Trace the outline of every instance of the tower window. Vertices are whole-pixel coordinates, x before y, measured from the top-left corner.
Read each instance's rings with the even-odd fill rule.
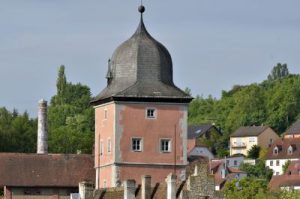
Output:
[[[107,148],[107,152],[110,153],[111,151],[111,139],[108,139]]]
[[[100,156],[104,155],[103,154],[103,142],[101,140],[100,145]]]
[[[104,119],[107,119],[108,117],[108,110],[106,108],[104,111]]]
[[[142,151],[142,139],[140,138],[132,138],[132,151],[138,152]]]
[[[161,139],[160,142],[160,148],[161,152],[171,152],[171,140],[169,139]]]
[[[154,108],[147,108],[146,111],[146,117],[152,119],[156,118],[156,109]]]

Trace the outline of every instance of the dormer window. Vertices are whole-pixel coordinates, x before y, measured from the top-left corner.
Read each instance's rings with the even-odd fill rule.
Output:
[[[276,155],[278,155],[278,147],[276,146],[273,150],[273,154]]]
[[[287,148],[289,149],[287,150],[289,155],[291,155],[293,152],[293,147],[291,145]]]

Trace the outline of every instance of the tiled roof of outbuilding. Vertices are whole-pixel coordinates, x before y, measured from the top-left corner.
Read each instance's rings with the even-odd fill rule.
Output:
[[[34,187],[78,187],[78,183],[82,181],[90,181],[94,182],[95,174],[93,155],[73,154],[36,154],[14,153],[0,153],[0,186],[11,186]]]

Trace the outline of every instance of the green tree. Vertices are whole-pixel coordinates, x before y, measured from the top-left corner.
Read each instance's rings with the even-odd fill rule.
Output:
[[[265,179],[268,182],[272,178],[273,172],[271,169],[265,166],[265,161],[259,159],[255,165],[253,165],[246,163],[240,165],[240,170],[244,171],[246,172],[248,177],[252,177],[261,179]]]
[[[289,166],[291,162],[289,159],[288,161],[286,161],[284,165],[283,164],[282,169],[283,173],[287,173],[285,172],[287,171]]]
[[[259,158],[260,150],[261,150],[260,146],[256,145],[253,145],[249,151],[248,152],[248,158],[255,159]]]
[[[58,73],[57,84],[57,91],[56,95],[52,97],[48,111],[49,129],[49,151],[56,153],[75,153],[79,151],[83,153],[91,153],[94,140],[94,110],[90,105],[91,95],[89,87],[86,86],[79,83],[75,84],[68,82],[65,73],[65,67],[61,66]]]
[[[30,119],[27,112],[24,112],[21,116],[15,109],[12,113],[5,108],[0,108],[0,152],[35,152],[36,146],[36,135],[37,123],[36,119]]]
[[[267,182],[263,180],[252,178],[245,177],[239,181],[235,179],[230,182],[225,183],[224,194],[226,199],[237,199],[235,198],[244,199],[258,199],[267,198]],[[272,197],[269,195],[270,198],[274,198]]]
[[[288,64],[283,64],[279,63],[275,66],[274,66],[271,72],[268,76],[268,79],[269,81],[283,78],[289,75],[289,71],[287,65]]]

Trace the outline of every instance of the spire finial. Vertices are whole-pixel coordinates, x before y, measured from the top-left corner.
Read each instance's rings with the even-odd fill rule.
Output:
[[[138,10],[142,15],[145,11],[145,7],[143,5],[143,0],[141,0],[141,5],[139,6]]]

